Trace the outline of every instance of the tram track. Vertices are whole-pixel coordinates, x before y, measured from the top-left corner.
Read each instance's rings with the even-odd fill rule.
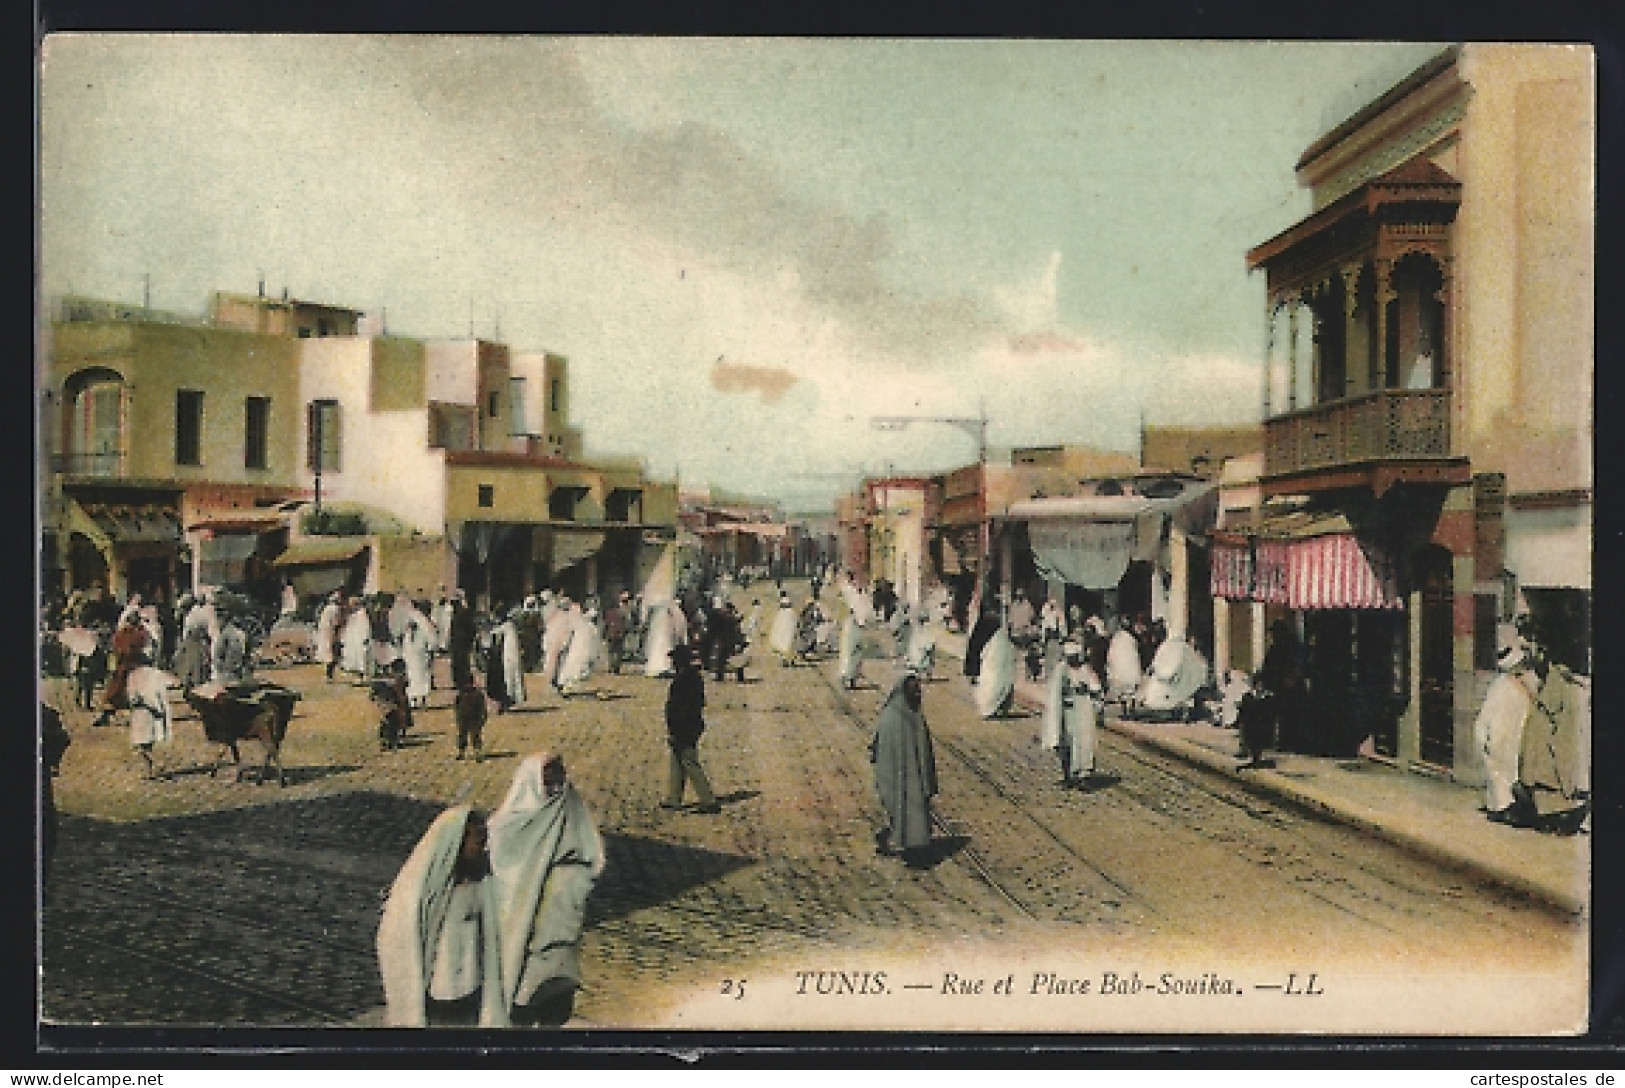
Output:
[[[1252,826],[1267,828],[1271,833],[1288,837],[1288,842],[1278,846],[1263,845],[1264,863],[1282,874],[1293,892],[1379,932],[1396,937],[1407,935],[1392,915],[1404,916],[1422,902],[1435,909],[1441,898],[1430,889],[1402,882],[1379,867],[1355,864],[1356,873],[1384,895],[1356,885],[1348,871],[1328,872],[1323,862],[1294,847],[1298,834],[1306,825],[1321,823],[1311,814],[1299,814],[1202,780],[1199,775],[1183,774],[1131,742],[1109,733],[1102,738],[1116,757],[1128,760],[1139,773],[1118,776],[1121,802],[1152,812],[1212,842],[1227,844],[1227,834],[1244,847],[1243,833],[1228,822],[1215,829],[1207,819],[1196,821],[1178,800],[1191,793]],[[1149,897],[1135,890],[1130,879],[1087,855],[1036,813],[970,749],[935,729],[932,742],[1002,803],[1021,815],[1023,824],[1037,829],[1068,861],[1076,862],[1150,915],[1167,917]],[[1044,914],[1027,904],[980,852],[968,843],[958,854],[978,879],[1028,918],[1044,918]],[[862,732],[870,728],[823,668],[818,673],[843,719]],[[943,834],[956,834],[956,829],[934,810],[933,823]],[[973,710],[967,692],[950,689],[954,702]],[[1375,912],[1361,907],[1360,900],[1375,902],[1381,908]],[[1148,776],[1164,783],[1160,788],[1146,783]],[[1347,886],[1344,895],[1335,890],[1336,885]]]
[[[977,759],[951,738],[932,733],[933,748],[945,752],[977,780],[1069,858],[1094,874],[1127,901],[1132,901],[1154,917],[1161,913],[1152,903],[1072,846],[1000,784]],[[1045,920],[1046,914],[1033,908],[996,875],[993,867],[975,846],[968,842],[951,856],[963,863],[978,879],[1028,920]],[[820,667],[818,673],[843,719],[862,734],[870,727],[858,716],[849,699]],[[945,837],[960,837],[959,830],[932,806],[931,815],[933,826]]]

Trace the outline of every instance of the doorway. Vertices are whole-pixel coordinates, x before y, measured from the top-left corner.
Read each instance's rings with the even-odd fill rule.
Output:
[[[1452,766],[1454,745],[1453,696],[1453,574],[1451,553],[1443,547],[1430,544],[1417,554],[1417,583],[1421,590],[1419,706],[1421,761],[1446,768]]]

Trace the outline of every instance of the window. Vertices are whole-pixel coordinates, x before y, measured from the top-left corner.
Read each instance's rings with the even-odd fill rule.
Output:
[[[478,495],[477,499],[478,505],[483,508],[489,508],[494,507],[494,485],[488,484],[480,484],[478,487]]]
[[[175,439],[175,461],[177,465],[201,466],[201,434],[204,392],[195,390],[178,390],[176,398]]]
[[[335,400],[318,400],[310,403],[307,409],[307,469],[318,472],[335,472],[340,470],[341,435],[340,404]]]
[[[495,419],[499,413],[499,392],[494,390],[489,393],[488,400],[488,416]]]
[[[248,469],[266,469],[268,465],[268,440],[269,434],[270,398],[250,396],[245,400],[245,432],[244,467]]]
[[[510,427],[510,435],[523,435],[528,433],[525,400],[525,379],[521,377],[509,379]]]
[[[557,378],[553,378],[550,383],[550,405],[549,412],[556,413],[560,412],[561,392],[561,381]]]

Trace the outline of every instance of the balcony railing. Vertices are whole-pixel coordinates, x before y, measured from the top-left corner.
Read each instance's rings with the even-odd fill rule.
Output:
[[[1446,390],[1387,390],[1302,409],[1265,421],[1266,477],[1373,462],[1447,459],[1450,455],[1450,392]]]
[[[56,473],[67,476],[118,478],[124,475],[125,456],[122,452],[105,453],[55,454],[52,458],[52,468]]]

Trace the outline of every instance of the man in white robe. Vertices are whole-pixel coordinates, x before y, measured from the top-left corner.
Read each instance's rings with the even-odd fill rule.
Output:
[[[988,640],[984,649],[980,672],[973,684],[973,694],[980,718],[990,719],[1004,713],[1012,704],[1017,665],[1015,647],[1002,623]]]
[[[793,607],[788,593],[781,591],[777,610],[774,616],[769,636],[769,646],[780,659],[781,665],[786,666],[794,664],[798,656],[796,652],[797,613]]]
[[[401,655],[406,667],[407,692],[410,705],[414,707],[425,707],[431,687],[432,640],[425,621],[415,613],[408,619],[402,638]]]
[[[497,896],[503,983],[506,1003],[515,1026],[559,1026],[569,1019],[581,978],[580,943],[588,898],[605,864],[603,844],[590,813],[568,779],[562,758],[540,754],[526,757],[519,766],[506,797],[490,820],[490,855]]]
[[[1085,662],[1081,644],[1070,641],[1062,647],[1063,661],[1052,672],[1047,681],[1047,697],[1041,725],[1041,746],[1057,751],[1062,769],[1062,787],[1076,788],[1084,784],[1094,769],[1096,743],[1101,704],[1102,687],[1092,668]]]
[[[153,750],[156,745],[168,745],[172,740],[172,720],[166,690],[177,683],[172,675],[150,665],[141,665],[130,672],[127,684],[127,696],[130,713],[129,733],[131,745],[143,757],[146,778],[151,781],[162,776],[154,761]]]
[[[653,600],[648,603],[645,612],[645,624],[647,632],[644,648],[645,655],[644,672],[648,678],[670,677],[673,673],[671,652],[675,644],[673,622],[667,611],[676,608],[675,604],[664,600]]]
[[[328,679],[332,679],[337,665],[339,654],[339,638],[343,619],[342,596],[335,591],[328,598],[317,616],[314,653],[316,662],[323,665]]]
[[[438,588],[436,600],[430,611],[430,618],[434,635],[433,651],[438,654],[445,654],[449,647],[449,632],[452,609],[450,596],[445,586],[441,584]]]
[[[502,980],[500,930],[495,880],[489,875],[486,822],[467,806],[449,808],[434,820],[397,875],[383,909],[376,942],[386,1004],[385,1025],[399,1027],[476,1024],[482,1027],[508,1027],[509,1019]]]
[[[1512,822],[1515,797],[1513,786],[1519,779],[1519,760],[1525,723],[1532,709],[1539,683],[1525,646],[1510,625],[1503,625],[1498,637],[1498,674],[1491,683],[1474,724],[1474,746],[1483,759],[1485,812],[1493,822]]]
[[[525,676],[523,668],[522,648],[517,623],[518,608],[511,609],[497,629],[496,633],[500,640],[500,651],[502,670],[502,678],[507,698],[504,709],[524,704],[526,697]]]
[[[354,605],[343,625],[341,640],[341,668],[365,680],[369,678],[372,672],[371,641],[372,635],[370,618],[363,602],[357,601]]]

